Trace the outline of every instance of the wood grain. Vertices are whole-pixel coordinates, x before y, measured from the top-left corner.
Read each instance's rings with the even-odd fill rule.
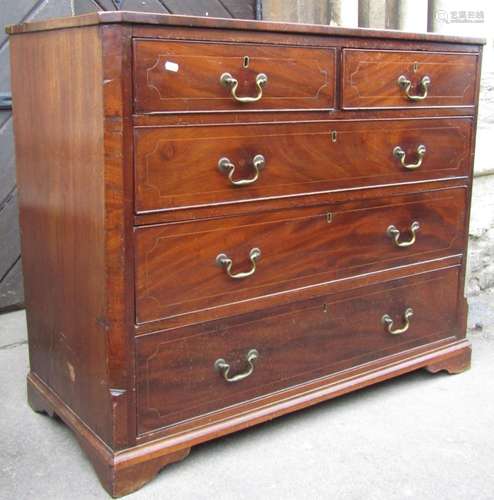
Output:
[[[194,0],[181,1],[159,0],[121,0],[119,9],[112,0],[74,0],[73,4],[74,8],[75,14],[84,14],[103,10],[118,10],[140,12],[165,13],[206,16],[233,18],[256,19],[256,0],[204,0],[200,1]]]
[[[252,317],[248,316],[230,326],[228,322],[210,325],[201,333],[179,333],[180,339],[174,332],[140,337],[137,342],[138,412],[138,430],[142,433],[195,417],[311,380],[341,370],[449,337],[454,330],[457,300],[458,270],[431,273],[409,280],[398,280],[387,285],[361,289],[346,299],[337,294],[307,303],[298,303],[284,311],[271,310]],[[231,364],[232,375],[246,371],[245,355],[251,348],[260,352],[253,374],[245,380],[228,384],[214,368],[215,361],[221,357]],[[382,314],[389,314],[394,318],[395,328],[403,325],[403,312],[410,306],[414,312],[408,331],[400,335],[390,335],[381,322]]]
[[[182,17],[111,12],[14,28],[12,53],[23,246],[26,265],[31,372],[28,378],[28,399],[35,410],[59,415],[74,431],[110,495],[130,493],[150,480],[161,467],[185,457],[191,446],[416,369],[460,371],[469,365],[470,347],[465,337],[467,308],[463,294],[467,232],[479,80],[480,46],[474,39]],[[447,78],[445,97],[455,95],[462,82],[467,90],[451,106],[441,103],[384,109],[378,84],[370,77],[357,83],[359,91],[371,88],[373,108],[345,109],[345,68],[341,67],[343,50],[361,53],[399,54],[401,62],[433,65],[433,85]],[[269,70],[281,105],[241,112],[219,93],[217,70],[241,62],[248,48],[252,73]],[[265,152],[268,161],[257,185],[244,189],[232,188],[216,167],[218,155],[229,155],[238,166],[237,176],[249,175],[251,155]],[[148,72],[163,53],[182,57],[177,67],[187,75],[187,85],[170,85],[158,70],[157,91],[148,86]],[[237,384],[227,384],[212,366],[220,356],[230,362],[233,375],[245,369],[245,351],[254,347],[261,353],[252,376]],[[233,281],[215,261],[220,251],[232,257],[234,273],[250,269],[249,252],[255,245],[263,251],[254,275]],[[404,171],[391,151],[398,144],[412,162],[419,143],[428,146],[423,165],[415,172]],[[329,69],[326,88],[314,98],[324,102],[324,109],[304,104],[313,93],[315,68]],[[417,220],[421,225],[414,245],[399,249],[386,232],[391,223],[401,231],[401,242],[411,237],[410,224]],[[415,309],[408,331],[393,337],[381,322],[383,313],[391,314],[395,326],[403,326],[406,307]],[[454,57],[469,70],[461,83],[449,61]],[[247,67],[240,84],[253,81]],[[381,69],[391,78],[391,66],[384,61]],[[171,90],[171,109],[162,95]],[[270,57],[269,66],[258,66],[263,57]],[[135,104],[135,88],[145,97]],[[132,48],[148,47],[146,55]],[[291,98],[300,106],[289,110]]]
[[[201,310],[211,309],[281,293],[379,269],[461,253],[465,242],[464,234],[466,190],[460,188],[412,195],[353,202],[302,209],[286,210],[246,216],[208,220],[181,224],[168,224],[140,228],[135,231],[136,321],[142,323]],[[246,272],[252,267],[248,254],[253,247],[262,251],[255,274],[243,280],[232,280],[216,262],[217,255],[224,253],[233,260],[233,273]],[[415,244],[408,248],[398,248],[387,234],[387,228],[392,224],[402,231],[402,241],[410,239],[409,227],[416,220],[421,226]],[[256,300],[257,308],[265,307],[265,301]]]
[[[460,351],[460,352],[456,354],[440,360],[425,367],[428,372],[432,373],[436,373],[440,371],[446,371],[450,374],[457,374],[462,373],[467,370],[471,368],[471,348]]]
[[[222,18],[230,18],[231,16],[230,12],[226,9],[220,1],[216,0],[164,0],[164,3],[169,11],[174,14],[184,14],[198,16],[208,16]]]
[[[467,178],[470,166],[470,144],[472,123],[470,119],[429,119],[425,120],[400,120],[330,121],[323,123],[300,122],[291,124],[239,125],[227,125],[212,127],[145,127],[135,129],[135,192],[136,213],[245,201],[254,201],[267,198],[309,194],[339,189],[352,189],[395,183],[414,182],[434,179]],[[255,175],[251,160],[259,153],[265,157],[266,163],[257,182],[247,186],[237,187],[231,184],[226,173],[218,170],[218,161],[225,156],[236,165],[234,180],[249,179]],[[405,150],[407,163],[416,163],[417,149],[422,143],[427,149],[422,166],[416,170],[407,170],[393,154],[394,148],[399,145]],[[230,207],[225,207],[224,212],[229,213]]]
[[[161,430],[141,436],[140,445],[122,451],[116,455],[112,454],[89,428],[64,403],[50,388],[35,376],[28,377],[28,400],[35,410],[57,415],[72,429],[82,448],[86,451],[102,484],[111,496],[117,497],[130,493],[141,487],[160,467],[186,457],[191,447],[211,439],[220,437],[342,395],[435,363],[445,364],[458,358],[464,359],[472,353],[468,341],[463,339],[453,342],[439,341],[411,351],[406,358],[402,355],[391,356],[347,370],[343,379],[335,375],[327,376],[306,384],[300,385],[284,392],[263,398],[261,406],[255,402],[246,402],[233,408],[215,413],[177,427],[174,434]]]
[[[20,257],[20,233],[18,223],[18,199],[16,188],[12,194],[5,199],[0,212],[0,234],[2,238],[2,243],[0,246],[0,288],[4,278],[6,277],[14,264]],[[0,309],[5,306],[13,303],[9,301],[0,299]]]
[[[138,489],[155,477],[162,468],[171,463],[182,460],[189,454],[190,448],[182,447],[177,450],[162,449],[157,452],[148,447],[128,449],[116,454],[112,452],[90,428],[85,425],[78,414],[74,413],[54,391],[32,372],[27,379],[27,388],[28,402],[34,411],[46,413],[50,417],[59,417],[65,424],[71,428],[82,449],[86,452],[102,485],[111,496],[115,498],[129,494]]]
[[[249,19],[256,20],[256,8],[258,1],[256,0],[221,0],[221,2],[231,15],[234,18]]]
[[[0,111],[0,313],[10,310],[24,307],[24,301],[22,277],[22,268],[19,239],[19,226],[16,193],[15,160],[15,150],[13,134],[12,112],[8,108]],[[3,28],[7,23],[26,21],[35,19],[39,20],[71,14],[69,2],[56,0],[2,0],[0,11],[0,24]],[[9,94],[11,91],[8,36],[2,28],[0,32],[0,92]]]
[[[380,30],[352,28],[347,28],[299,23],[286,23],[262,21],[236,20],[208,17],[185,16],[153,13],[146,13],[123,11],[101,12],[29,23],[23,23],[6,27],[7,33],[11,34],[45,30],[49,30],[109,23],[125,23],[148,24],[154,26],[173,26],[240,30],[266,32],[297,33],[304,35],[342,36],[369,39],[375,38],[380,39],[461,43],[476,45],[486,44],[485,38],[479,37],[470,37],[432,33],[411,33],[388,30]]]
[[[246,111],[260,109],[330,109],[334,107],[335,50],[330,50],[278,47],[248,44],[205,44],[143,40],[134,41],[135,113],[185,111],[212,111],[225,110]],[[269,79],[263,90],[263,97],[256,103],[239,103],[232,98],[230,89],[221,84],[220,77],[226,71],[239,81],[237,94],[241,97],[245,96],[252,97],[257,95],[256,76],[264,72]],[[244,67],[244,56],[249,57],[249,67]]]
[[[112,440],[112,422],[106,417],[111,413],[106,362],[107,356],[105,314],[106,314],[104,168],[103,130],[102,55],[97,26],[61,32],[34,33],[28,37],[11,38],[14,119],[22,246],[31,370],[54,390],[79,417],[109,444]]]
[[[107,300],[106,305],[105,327],[108,353],[107,363],[108,381],[111,399],[112,447],[117,450],[135,441],[135,420],[133,382],[134,378],[133,363],[133,343],[131,339],[130,326],[134,320],[133,279],[132,266],[133,258],[132,231],[132,200],[133,186],[132,163],[132,125],[129,118],[131,111],[132,82],[129,70],[130,66],[131,49],[130,26],[111,25],[102,27],[100,31],[102,48],[104,85],[102,89],[104,109],[104,150],[105,154],[104,173],[105,215],[105,271]]]
[[[410,107],[461,106],[474,106],[476,83],[476,71],[478,60],[477,55],[434,53],[425,53],[410,51],[367,51],[344,49],[342,65],[342,105],[344,109],[363,108]],[[424,75],[430,76],[431,84],[426,99],[419,101],[411,101],[406,97],[402,88],[397,84],[397,80],[402,74],[412,82],[411,95],[422,95],[422,90],[416,88]]]

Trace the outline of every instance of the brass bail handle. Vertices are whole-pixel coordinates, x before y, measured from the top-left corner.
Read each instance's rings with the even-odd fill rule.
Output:
[[[400,162],[403,167],[409,170],[414,170],[419,168],[422,164],[426,151],[426,146],[422,144],[416,148],[417,161],[415,163],[411,163],[407,164],[406,161],[406,153],[400,145],[396,146],[393,150],[393,154]]]
[[[404,92],[406,98],[412,101],[419,101],[423,100],[427,97],[429,89],[431,85],[431,78],[427,75],[423,76],[421,80],[418,85],[421,94],[410,94],[411,90],[412,84],[411,80],[407,79],[405,75],[400,75],[397,80],[397,83]]]
[[[264,168],[266,164],[265,156],[258,154],[252,158],[252,165],[254,170],[254,174],[251,178],[247,179],[243,179],[235,180],[233,178],[235,171],[236,165],[231,162],[229,158],[225,157],[220,158],[218,162],[218,168],[222,173],[226,173],[231,184],[237,187],[241,187],[255,183],[259,178],[260,174],[260,170]]]
[[[413,309],[409,306],[404,313],[404,319],[405,325],[401,328],[393,329],[394,322],[389,314],[384,314],[381,319],[382,324],[385,326],[387,331],[392,335],[398,335],[405,332],[409,329],[410,325],[410,320],[414,313]]]
[[[268,76],[263,73],[259,73],[256,77],[255,81],[257,89],[257,95],[254,97],[246,96],[242,97],[237,95],[237,91],[239,82],[230,73],[226,72],[220,76],[220,83],[224,86],[230,89],[231,95],[236,102],[243,103],[253,103],[258,101],[262,98],[263,94],[263,88],[268,82]]]
[[[216,263],[220,266],[224,268],[228,276],[233,279],[243,279],[253,275],[256,270],[256,262],[260,259],[261,255],[261,250],[258,248],[252,248],[249,253],[249,257],[252,264],[250,271],[236,273],[232,273],[233,263],[232,259],[224,253],[220,253],[216,258]]]
[[[393,241],[397,247],[404,248],[412,246],[416,241],[416,233],[420,228],[420,224],[418,221],[414,221],[410,227],[410,232],[412,236],[410,240],[406,241],[400,241],[401,232],[394,225],[390,225],[387,229],[387,234]]]
[[[230,383],[238,382],[245,379],[251,375],[254,371],[255,367],[255,363],[259,356],[259,352],[255,349],[250,349],[245,358],[248,366],[246,371],[235,375],[234,376],[230,376],[231,365],[222,358],[217,359],[214,364],[215,370],[219,372],[225,380]]]

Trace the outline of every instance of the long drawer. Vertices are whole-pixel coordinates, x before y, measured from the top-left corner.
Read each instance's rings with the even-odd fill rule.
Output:
[[[465,240],[464,224],[467,188],[451,188],[422,193],[348,202],[331,205],[256,213],[250,215],[135,228],[136,322],[141,323],[217,307],[326,282],[343,277],[414,262],[462,253]]]
[[[342,293],[263,312],[247,318],[237,318],[198,328],[139,337],[136,341],[138,414],[138,431],[142,433],[189,419],[349,368],[354,367],[397,353],[402,353],[455,335],[458,289],[458,268],[450,268],[359,289],[349,293]]]
[[[342,83],[342,105],[344,109],[402,107],[449,107],[456,106],[473,108],[475,100],[478,54],[405,51],[343,49]]]
[[[218,111],[230,111],[310,109],[326,110],[334,108],[335,88],[335,50],[330,48],[324,49],[253,44],[180,42],[153,40],[135,40],[134,45],[134,75],[135,109],[136,113]]]
[[[352,189],[365,186],[467,176],[469,171],[472,121],[468,119],[378,120],[288,124],[236,126],[153,128],[139,128],[135,130],[135,208],[137,213],[202,205],[295,195],[338,189]]]

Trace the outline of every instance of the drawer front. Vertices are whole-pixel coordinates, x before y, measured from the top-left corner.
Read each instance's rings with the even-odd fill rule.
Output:
[[[477,54],[441,53],[431,53],[404,51],[357,50],[345,49],[343,55],[342,87],[343,91],[343,107],[347,109],[356,108],[369,108],[446,106],[474,106],[478,58]]]
[[[250,319],[237,318],[184,333],[173,331],[141,337],[136,340],[137,369],[138,427],[140,433],[163,427],[299,384],[326,375],[453,336],[456,330],[456,312],[458,289],[458,272],[456,267],[360,289],[263,312]],[[225,376],[245,379],[227,383]],[[408,325],[408,330],[398,333]],[[221,358],[225,363],[216,363]]]
[[[366,186],[464,176],[468,175],[469,167],[472,120],[468,119],[378,120],[344,122],[235,126],[159,128],[142,128],[135,131],[135,166],[136,213],[158,210],[259,199]],[[260,164],[255,162],[260,155],[263,159]]]
[[[330,109],[334,107],[335,69],[335,49],[283,47],[268,45],[177,42],[166,41],[135,40],[134,48],[135,111],[139,113],[160,112],[236,111],[265,110]],[[226,73],[232,77],[227,81],[220,78]],[[263,84],[263,75],[268,78]]]
[[[214,308],[329,281],[343,277],[433,258],[458,254],[463,252],[466,188],[437,190],[438,191],[313,207],[252,214],[245,216],[137,228],[135,232],[136,264],[136,304],[137,324],[192,312]]]

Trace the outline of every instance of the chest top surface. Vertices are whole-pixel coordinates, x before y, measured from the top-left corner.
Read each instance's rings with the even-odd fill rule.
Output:
[[[478,37],[470,37],[432,33],[416,33],[393,30],[379,30],[363,28],[349,28],[310,24],[241,20],[153,13],[126,11],[102,11],[93,13],[69,17],[11,25],[6,28],[7,33],[13,34],[101,24],[124,23],[138,24],[154,26],[176,26],[221,29],[231,29],[247,31],[257,31],[322,35],[328,35],[363,38],[394,39],[425,41],[433,41],[470,44],[486,44],[485,39]]]

